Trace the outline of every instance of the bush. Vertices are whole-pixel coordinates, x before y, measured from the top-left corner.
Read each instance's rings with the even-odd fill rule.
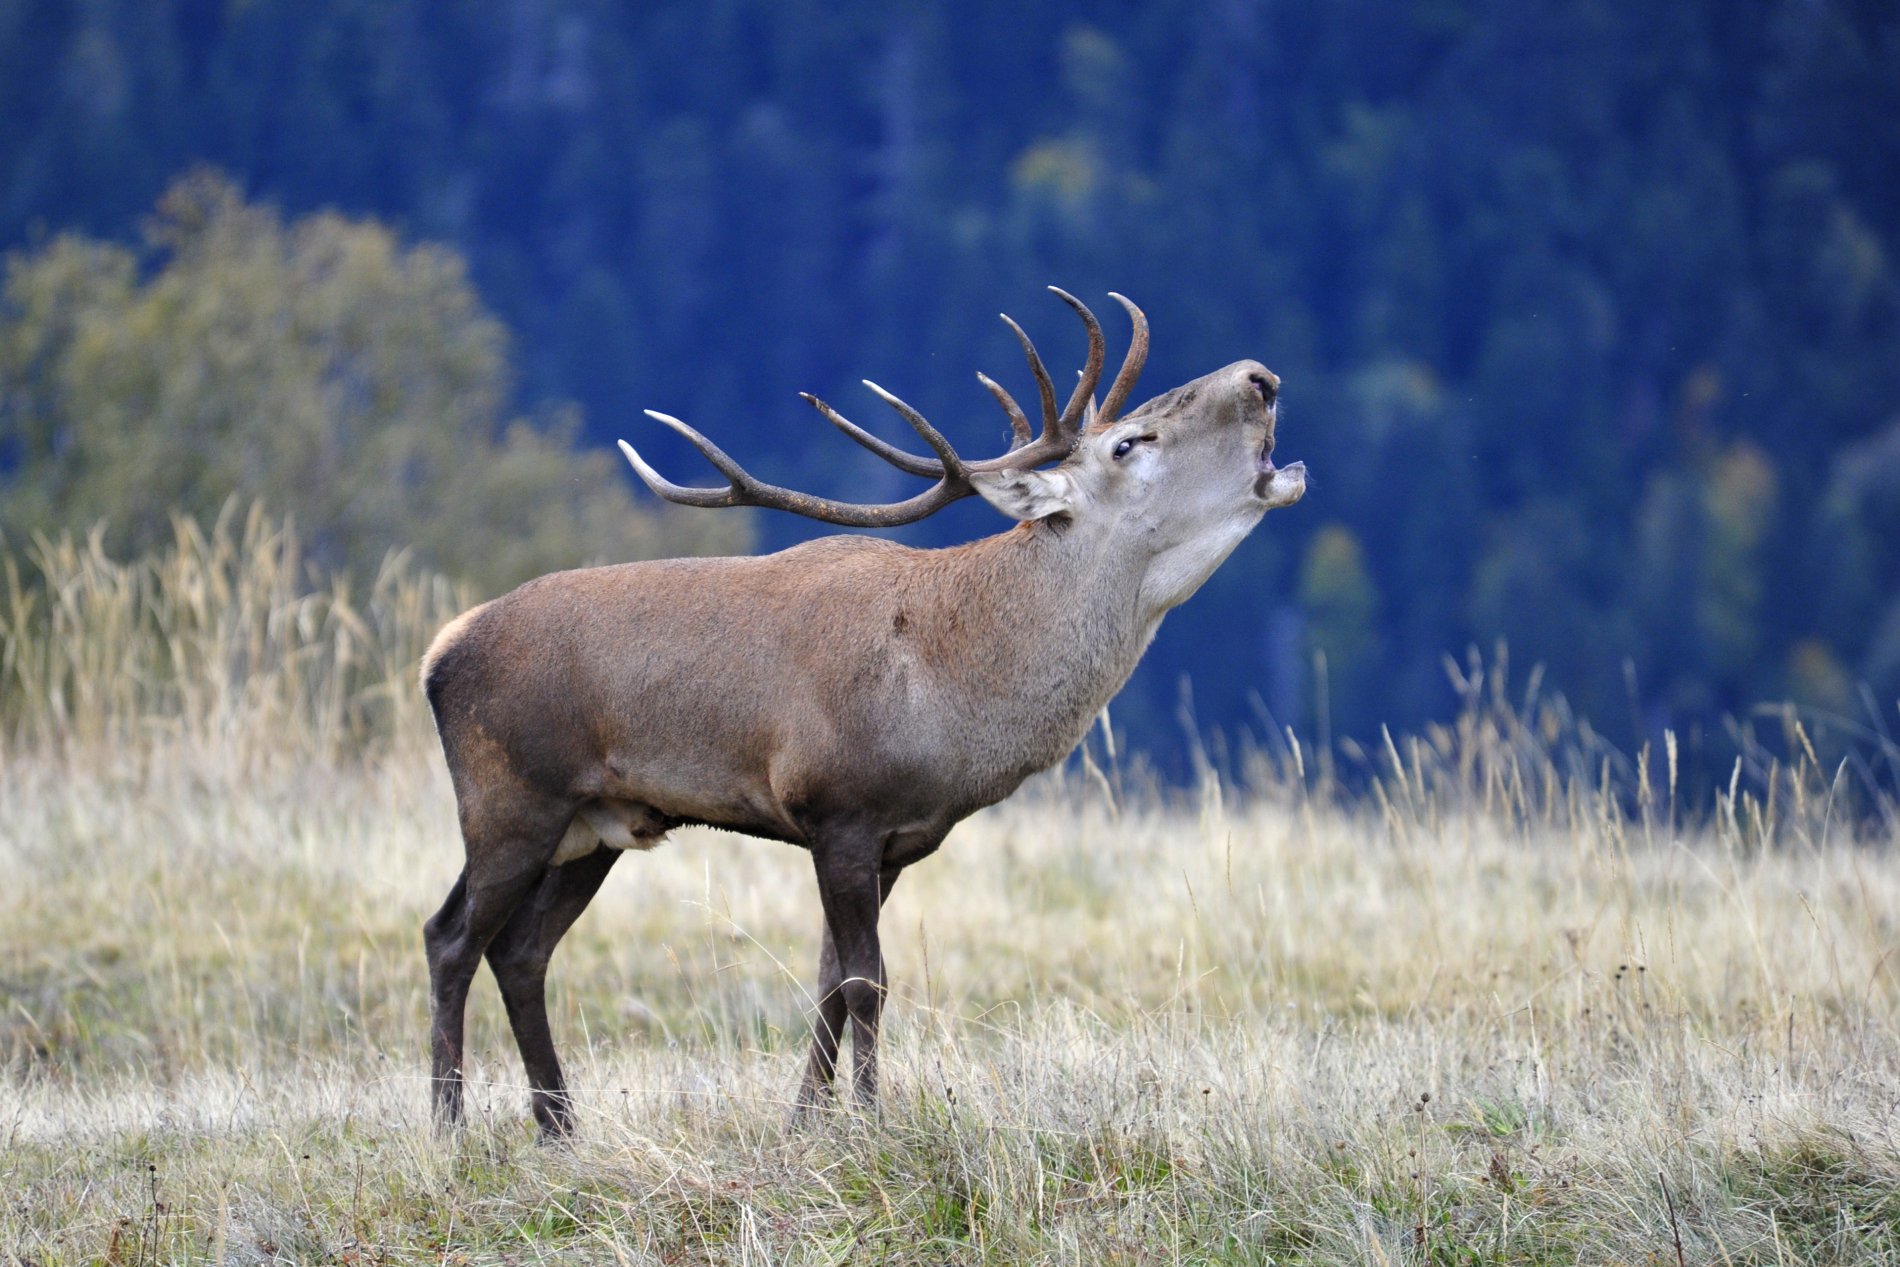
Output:
[[[226,178],[199,170],[166,192],[146,229],[148,260],[124,247],[65,234],[8,260],[0,302],[0,530],[16,537],[103,524],[110,549],[145,550],[169,540],[173,512],[209,519],[234,494],[295,518],[315,563],[372,569],[391,548],[412,546],[422,562],[493,591],[553,568],[591,562],[743,548],[745,521],[638,506],[617,457],[574,451],[575,411],[555,408],[534,421],[504,419],[510,392],[507,331],[481,306],[459,254],[435,244],[405,246],[380,224],[325,212],[285,223],[272,208],[248,203]]]

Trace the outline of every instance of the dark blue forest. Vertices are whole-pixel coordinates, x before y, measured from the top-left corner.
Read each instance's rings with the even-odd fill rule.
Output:
[[[1612,742],[1628,749],[1673,728],[1710,771],[1726,771],[1733,719],[1765,700],[1793,700],[1841,740],[1900,727],[1900,8],[1855,0],[1641,0],[959,4],[468,2],[294,4],[279,0],[0,0],[0,249],[19,254],[68,231],[129,243],[179,173],[206,163],[289,218],[329,207],[462,252],[481,298],[511,332],[516,408],[575,402],[586,447],[631,436],[675,479],[711,476],[693,453],[640,415],[645,406],[686,417],[767,480],[859,500],[907,495],[908,482],[828,429],[794,394],[811,390],[892,439],[908,434],[857,382],[884,383],[973,451],[1004,441],[1007,424],[973,376],[982,369],[1028,396],[1020,354],[996,310],[1022,320],[1062,375],[1081,361],[1081,330],[1043,287],[1055,282],[1098,307],[1118,358],[1127,327],[1105,292],[1127,293],[1152,319],[1155,347],[1138,399],[1245,356],[1263,360],[1284,378],[1280,452],[1313,472],[1305,503],[1271,517],[1196,599],[1174,614],[1114,713],[1138,746],[1179,752],[1187,681],[1194,728],[1229,736],[1412,729],[1455,708],[1443,658],[1505,645],[1520,680],[1532,665]],[[911,544],[947,544],[1002,525],[968,503],[898,535]],[[758,543],[777,547],[827,529],[784,515],[756,516]]]

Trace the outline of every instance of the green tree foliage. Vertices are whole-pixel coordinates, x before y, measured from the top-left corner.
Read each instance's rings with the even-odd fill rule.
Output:
[[[1896,559],[1896,542],[1900,542],[1900,419],[1877,432],[1840,450],[1833,460],[1809,537],[1813,553],[1804,563],[1817,580],[1813,595],[1817,621],[1826,629],[1839,631],[1834,645],[1848,660],[1856,677],[1869,683],[1880,696],[1900,695],[1900,559]]]
[[[174,510],[207,519],[231,496],[258,501],[296,519],[320,562],[372,564],[392,548],[413,547],[427,563],[493,588],[560,566],[743,545],[731,518],[656,512],[632,501],[618,456],[574,451],[579,423],[567,410],[534,421],[505,419],[510,393],[507,333],[480,305],[457,253],[435,245],[405,246],[376,223],[321,212],[286,224],[271,208],[245,202],[229,180],[202,170],[175,183],[145,226],[146,254],[68,234],[8,260],[0,307],[0,448],[0,528],[13,536],[103,521],[113,544],[143,550],[168,537]]]
[[[1664,679],[1649,684],[1673,709],[1689,714],[1709,711],[1724,699],[1766,698],[1783,690],[1782,674],[1763,656],[1762,637],[1768,618],[1766,557],[1779,506],[1778,476],[1765,452],[1743,440],[1708,458],[1693,471],[1661,473],[1653,477],[1637,512],[1636,545],[1627,585],[1629,607],[1638,624],[1630,654]],[[1809,653],[1802,662],[1812,668],[1821,662]]]
[[[1306,636],[1308,657],[1324,664],[1327,713],[1338,710],[1348,718],[1364,716],[1377,687],[1373,677],[1379,658],[1379,597],[1359,542],[1349,528],[1331,523],[1312,537],[1300,565],[1298,595],[1307,616]]]

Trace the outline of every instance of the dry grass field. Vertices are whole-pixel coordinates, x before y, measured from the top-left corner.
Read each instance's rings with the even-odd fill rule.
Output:
[[[1260,754],[1191,795],[1148,792],[1105,756],[969,822],[898,887],[885,917],[894,982],[884,1111],[787,1131],[819,931],[814,884],[798,850],[695,830],[622,864],[555,960],[553,1014],[581,1107],[577,1143],[537,1148],[498,998],[484,975],[471,1008],[471,1128],[440,1141],[428,1126],[421,926],[460,865],[450,793],[408,676],[420,643],[457,597],[396,561],[358,590],[310,584],[288,537],[258,518],[181,533],[165,556],[118,566],[84,543],[41,543],[6,559],[0,639],[0,1263],[1133,1263],[1900,1263],[1900,885],[1892,820],[1843,809],[1842,778],[1809,757],[1711,805],[1678,805],[1666,751],[1614,761],[1555,703],[1527,702],[1474,668],[1457,724],[1365,757],[1366,788],[1347,798],[1310,753]]]

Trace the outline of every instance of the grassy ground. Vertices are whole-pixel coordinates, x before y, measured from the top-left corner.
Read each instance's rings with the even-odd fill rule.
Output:
[[[460,865],[447,781],[395,682],[447,599],[383,578],[382,601],[284,597],[253,576],[262,538],[217,560],[214,540],[132,575],[78,553],[40,556],[56,598],[0,619],[0,762],[0,1263],[405,1262],[1900,1262],[1900,886],[1892,828],[1848,827],[1813,762],[1696,816],[1672,807],[1665,758],[1614,775],[1553,755],[1558,712],[1521,719],[1479,685],[1460,725],[1384,753],[1369,794],[1348,804],[1301,753],[1256,763],[1245,797],[1211,780],[1190,799],[1114,793],[1115,771],[1045,785],[968,823],[898,887],[884,920],[894,981],[884,1112],[787,1131],[818,934],[815,889],[798,850],[697,831],[623,862],[555,960],[553,1017],[582,1107],[579,1141],[558,1151],[535,1147],[498,997],[484,976],[471,1009],[471,1129],[446,1143],[428,1130],[420,927]],[[199,615],[139,616],[197,575]],[[72,628],[117,627],[111,646],[52,638],[61,604]]]

